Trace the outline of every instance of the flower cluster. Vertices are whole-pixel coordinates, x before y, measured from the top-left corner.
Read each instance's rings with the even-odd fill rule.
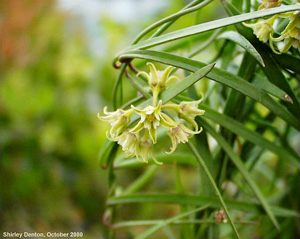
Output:
[[[165,152],[170,154],[175,151],[179,143],[186,143],[190,137],[201,132],[203,128],[199,128],[195,120],[195,116],[203,115],[206,111],[198,109],[198,106],[201,102],[201,100],[196,101],[182,102],[180,104],[172,103],[163,104],[159,97],[160,93],[169,86],[170,81],[174,80],[178,80],[178,78],[174,76],[170,76],[173,67],[169,67],[162,71],[158,71],[152,63],[148,63],[151,73],[141,72],[137,75],[142,75],[146,77],[152,92],[153,98],[152,105],[148,105],[144,108],[131,105],[131,108],[127,110],[119,109],[113,112],[108,112],[106,106],[104,109],[104,117],[98,114],[98,118],[103,121],[107,121],[111,125],[111,129],[107,134],[107,138],[118,143],[126,154],[125,157],[136,157],[138,161],[146,163],[148,162],[148,158],[151,157],[156,164],[163,164],[157,160],[153,151],[153,147],[157,142],[157,131],[159,127],[163,127],[167,129],[167,135],[170,137],[172,145],[169,152]],[[167,114],[166,110],[171,110],[176,112],[179,120],[175,120]],[[138,121],[131,120],[133,114],[138,115]],[[191,129],[187,126],[194,127]]]
[[[265,43],[269,42],[271,49],[277,54],[285,53],[292,47],[296,48],[296,49],[300,50],[300,11],[293,12],[285,13],[275,15],[270,18],[265,20],[260,18],[256,23],[252,24],[242,23],[246,26],[253,29],[254,33],[260,41]],[[284,18],[288,19],[288,23],[284,30],[280,33],[278,37],[274,37],[275,32],[274,27],[275,20],[280,18]],[[263,0],[262,6],[261,4],[259,8],[260,9],[270,8],[280,6],[282,1],[278,0]],[[279,48],[275,46],[275,43],[281,43],[282,47]]]

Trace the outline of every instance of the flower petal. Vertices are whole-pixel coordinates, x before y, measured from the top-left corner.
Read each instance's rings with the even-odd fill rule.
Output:
[[[156,135],[157,130],[152,127],[149,129],[148,129],[151,139],[154,145],[157,141],[157,133]]]

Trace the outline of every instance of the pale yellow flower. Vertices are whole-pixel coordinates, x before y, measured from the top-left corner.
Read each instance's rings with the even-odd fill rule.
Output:
[[[149,137],[149,133],[146,131],[143,138],[140,143],[140,156],[142,157],[143,161],[143,162],[148,163],[148,158],[151,156],[155,164],[161,165],[162,163],[157,160],[154,153],[153,149],[153,145]]]
[[[167,133],[168,134],[170,138],[172,143],[172,147],[171,147],[169,152],[165,152],[168,154],[174,153],[176,149],[178,144],[180,143],[184,143],[188,142],[188,138],[192,137],[193,135],[198,134],[202,132],[202,128],[199,128],[201,129],[197,131],[193,131],[188,128],[183,124],[182,123],[178,123],[177,126],[168,130]]]
[[[125,130],[121,135],[114,137],[110,137],[108,134],[107,137],[109,140],[117,142],[121,147],[122,145],[122,150],[127,153],[125,156],[125,157],[130,158],[135,156],[137,159],[137,160],[141,162],[140,157],[139,159],[140,145],[139,135],[135,133],[128,131],[130,130]]]
[[[280,16],[285,18],[288,17],[289,19],[289,23],[279,37],[275,38],[271,35],[271,40],[275,42],[278,42],[283,41],[285,45],[281,48],[279,52],[274,48],[273,42],[271,42],[271,47],[274,52],[278,54],[284,53],[288,51],[291,47],[293,47],[300,50],[300,11],[296,11],[291,13],[281,14]]]
[[[139,108],[132,106],[131,107],[134,111],[135,113],[139,114],[141,118],[139,122],[131,131],[134,132],[138,132],[145,128],[149,132],[152,142],[155,144],[157,140],[157,127],[161,125],[168,128],[176,126],[176,122],[173,120],[171,118],[161,111],[162,101],[159,101],[158,105],[155,107],[150,105],[144,108]]]
[[[259,22],[253,24],[243,23],[246,26],[253,29],[254,33],[260,41],[266,43],[269,41],[270,37],[273,33],[274,32],[273,25],[274,21],[279,17],[276,15],[267,20],[261,19],[257,21]]]
[[[168,67],[163,71],[156,70],[156,67],[151,63],[147,63],[150,69],[150,73],[148,75],[147,73],[142,71],[137,74],[139,77],[139,75],[143,75],[147,78],[149,86],[155,87],[166,88],[169,82],[173,80],[177,80],[179,79],[175,76],[169,76],[171,72],[171,70],[175,67],[170,66]]]
[[[197,132],[198,128],[198,124],[195,121],[195,117],[203,115],[205,112],[205,110],[198,109],[198,105],[202,102],[202,99],[201,99],[197,101],[184,101],[179,104],[167,104],[162,107],[165,109],[171,109],[175,110],[178,114],[179,117],[185,120],[192,125],[193,125]]]
[[[104,116],[97,115],[100,120],[109,122],[111,126],[110,131],[106,133],[109,140],[117,142],[125,153],[125,157],[136,157],[138,161],[148,163],[148,159],[152,158],[155,164],[161,164],[156,158],[153,150],[154,146],[157,142],[157,131],[160,126],[167,128],[167,133],[171,139],[172,143],[172,146],[169,153],[173,153],[179,143],[186,143],[190,137],[201,132],[202,128],[198,131],[198,126],[194,118],[199,115],[203,115],[205,111],[197,108],[201,101],[202,100],[186,102],[182,102],[179,104],[169,104],[163,105],[162,100],[158,100],[160,92],[166,88],[171,80],[177,79],[177,77],[169,76],[173,67],[168,67],[163,71],[157,71],[155,67],[152,63],[147,63],[150,68],[150,73],[141,72],[138,74],[146,76],[152,91],[153,99],[153,104],[145,107],[136,107],[131,104],[131,109],[127,110],[119,109],[113,112],[108,112],[106,106],[104,109]],[[195,129],[194,131],[186,127],[183,123],[179,123],[174,120],[163,111],[165,109],[172,109],[176,111],[178,117],[182,120],[192,125]],[[132,114],[137,114],[138,116],[136,125],[130,123]]]
[[[177,80],[179,79],[175,76],[173,76],[169,77],[170,74],[173,67],[171,66],[168,67],[163,71],[156,70],[156,67],[151,63],[147,63],[150,69],[150,73],[149,74],[145,72],[142,71],[137,74],[139,77],[139,75],[143,75],[147,78],[149,86],[151,87],[153,94],[153,105],[155,106],[157,102],[158,96],[161,90],[166,88],[171,80]]]
[[[111,136],[116,135],[114,134],[119,135],[120,132],[127,126],[130,121],[130,116],[132,115],[133,111],[134,110],[126,110],[118,109],[118,110],[113,112],[109,112],[107,111],[107,107],[104,108],[104,114],[107,116],[101,116],[98,112],[98,115],[97,115],[100,120],[109,122],[111,126],[110,132]]]

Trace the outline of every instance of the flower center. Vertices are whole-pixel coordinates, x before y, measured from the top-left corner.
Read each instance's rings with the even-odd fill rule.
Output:
[[[147,121],[152,122],[154,121],[154,114],[149,114],[151,115],[147,115]]]

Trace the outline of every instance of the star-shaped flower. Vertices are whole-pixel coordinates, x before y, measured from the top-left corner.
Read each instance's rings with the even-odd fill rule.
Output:
[[[260,41],[266,43],[269,41],[270,37],[273,33],[274,32],[273,25],[274,21],[279,17],[276,15],[267,20],[261,19],[257,21],[259,22],[251,24],[243,23],[246,26],[253,29],[254,33]]]
[[[139,114],[141,118],[139,122],[131,131],[134,132],[138,132],[143,129],[147,129],[150,135],[152,141],[155,145],[157,138],[156,134],[158,126],[161,125],[168,128],[174,127],[177,123],[173,120],[171,118],[161,111],[162,102],[161,99],[156,107],[150,105],[144,108],[139,108],[132,106],[131,107],[134,111],[135,113]]]
[[[132,115],[133,111],[134,110],[126,110],[118,109],[118,110],[113,112],[109,112],[107,111],[107,107],[104,108],[104,114],[107,116],[100,116],[100,114],[97,115],[100,120],[109,122],[111,126],[110,133],[111,136],[115,135],[119,135],[120,132],[127,126],[130,121],[130,116]]]
[[[188,128],[183,124],[182,123],[178,123],[177,126],[168,130],[167,133],[168,134],[170,138],[172,143],[172,147],[171,147],[169,152],[165,152],[168,154],[172,154],[176,149],[178,144],[180,143],[184,143],[188,142],[188,138],[192,137],[193,135],[198,134],[202,132],[202,128],[201,127],[199,131],[193,131]]]
[[[270,37],[272,41],[277,42],[284,40],[284,45],[280,50],[279,52],[275,49],[272,42],[271,47],[274,52],[278,54],[284,53],[288,51],[292,46],[295,48],[300,50],[300,11],[296,11],[291,13],[281,14],[280,16],[285,18],[289,18],[289,23],[279,37],[275,38],[272,36]]]

